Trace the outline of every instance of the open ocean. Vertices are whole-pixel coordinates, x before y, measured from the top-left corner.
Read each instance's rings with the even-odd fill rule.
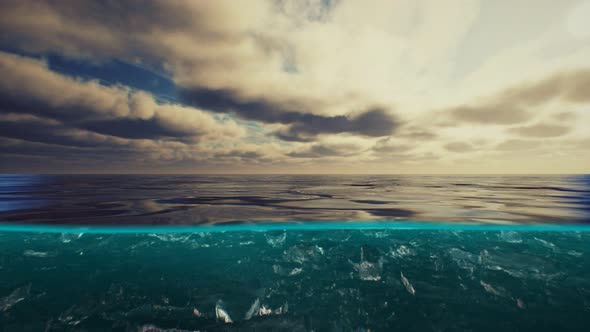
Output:
[[[455,176],[231,175],[0,175],[0,331],[487,331],[587,331],[590,320],[590,176]]]

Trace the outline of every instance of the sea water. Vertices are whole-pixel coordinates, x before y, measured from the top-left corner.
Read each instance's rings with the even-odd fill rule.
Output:
[[[583,176],[532,177],[347,177],[139,176],[62,176],[2,175],[0,225],[0,330],[5,331],[381,331],[584,331],[590,324],[590,230],[588,223],[588,178]]]

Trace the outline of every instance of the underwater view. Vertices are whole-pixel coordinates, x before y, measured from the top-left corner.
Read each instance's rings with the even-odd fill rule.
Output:
[[[590,231],[589,176],[354,176],[308,176],[2,175],[0,241],[0,325],[3,331],[327,331],[581,331],[590,324]]]

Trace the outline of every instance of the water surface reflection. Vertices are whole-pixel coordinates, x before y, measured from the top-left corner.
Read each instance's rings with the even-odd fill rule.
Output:
[[[429,220],[475,222],[528,223],[578,223],[590,221],[590,176],[323,176],[247,175],[208,176],[196,175],[0,175],[0,220],[4,222],[78,224],[221,224],[251,222],[372,220]]]

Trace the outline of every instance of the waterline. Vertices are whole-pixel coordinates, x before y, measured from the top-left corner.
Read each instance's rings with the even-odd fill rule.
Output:
[[[182,233],[210,233],[225,232],[296,231],[356,230],[429,230],[452,231],[507,231],[530,232],[590,232],[590,225],[584,224],[480,224],[456,223],[429,221],[419,221],[406,220],[402,221],[353,221],[331,222],[303,221],[295,223],[262,222],[258,223],[225,225],[163,225],[157,226],[131,225],[111,226],[91,225],[60,225],[0,223],[0,231],[8,232],[59,233],[121,234],[142,234],[157,233],[161,234]]]

